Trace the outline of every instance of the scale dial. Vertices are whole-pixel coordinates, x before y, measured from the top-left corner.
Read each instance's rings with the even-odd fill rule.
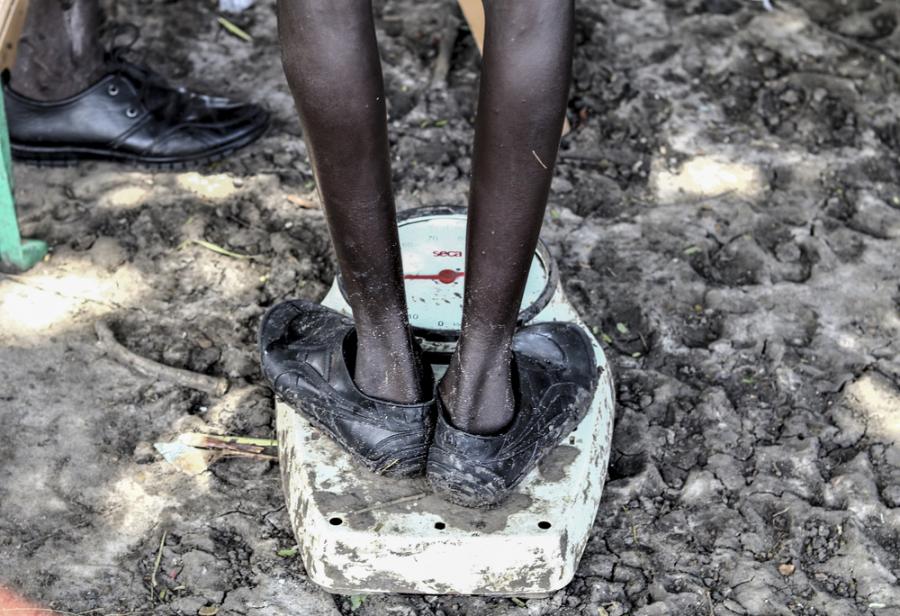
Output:
[[[461,327],[463,294],[465,279],[466,208],[448,207],[420,208],[403,212],[398,217],[399,236],[403,263],[407,304],[411,324],[418,335],[434,341],[455,341]],[[520,320],[524,322],[535,316],[548,302],[556,284],[555,269],[544,244],[540,244],[532,263],[520,309]]]

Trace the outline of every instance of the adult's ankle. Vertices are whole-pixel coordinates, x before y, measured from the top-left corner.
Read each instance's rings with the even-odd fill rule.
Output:
[[[64,100],[77,95],[87,89],[88,85],[82,86],[79,81],[75,87],[67,83],[53,84],[38,83],[34,80],[19,78],[13,72],[8,82],[8,87],[18,96],[31,100],[43,102],[55,102]]]
[[[107,66],[100,60],[96,62],[91,62],[71,73],[51,72],[35,66],[32,62],[17,62],[9,72],[8,87],[22,97],[43,102],[52,102],[66,99],[83,92],[107,74]]]

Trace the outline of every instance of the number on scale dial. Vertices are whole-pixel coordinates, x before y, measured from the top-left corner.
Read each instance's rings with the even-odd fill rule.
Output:
[[[465,255],[465,235],[466,217],[459,215],[443,215],[411,219],[400,224],[399,233],[404,271],[407,302],[411,324],[418,329],[449,332],[458,331],[461,327]],[[547,274],[539,258],[535,255],[528,278],[521,308],[526,308],[538,300],[547,284]]]

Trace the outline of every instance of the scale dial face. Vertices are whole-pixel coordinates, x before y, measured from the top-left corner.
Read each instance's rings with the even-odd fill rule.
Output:
[[[445,336],[456,334],[461,329],[463,293],[465,281],[465,258],[466,218],[464,214],[438,214],[411,217],[399,223],[399,234],[404,271],[406,296],[411,325],[426,336],[430,333]],[[540,254],[536,253],[532,263],[519,312],[535,314],[550,285],[550,275]]]

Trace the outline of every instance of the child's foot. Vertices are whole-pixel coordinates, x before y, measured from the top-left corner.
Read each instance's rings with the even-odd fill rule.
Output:
[[[515,400],[512,377],[512,351],[509,344],[470,344],[467,340],[453,356],[446,372],[439,385],[440,396],[452,425],[456,428],[473,434],[486,435],[498,433],[511,423],[515,413]]]
[[[517,400],[511,423],[499,433],[488,435],[475,434],[451,425],[452,418],[439,393],[437,401],[437,423],[428,456],[426,476],[434,491],[451,502],[470,507],[490,507],[501,503],[534,466],[570,432],[575,428],[587,412],[598,375],[591,341],[579,327],[566,323],[545,323],[522,328],[513,338],[514,386]],[[476,417],[488,407],[482,404],[477,410]]]
[[[277,393],[297,411],[330,436],[372,472],[397,477],[419,475],[423,472],[434,423],[434,400],[401,405],[362,393],[352,377],[353,358],[358,358],[355,329],[352,320],[334,311],[314,303],[297,300],[282,303],[269,310],[262,320],[259,339],[264,375]],[[420,391],[433,392],[431,373],[428,369],[419,386]]]

